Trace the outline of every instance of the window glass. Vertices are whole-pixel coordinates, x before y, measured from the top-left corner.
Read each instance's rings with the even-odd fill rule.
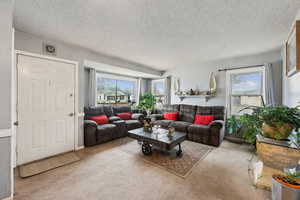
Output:
[[[233,74],[231,76],[231,94],[234,95],[241,95],[245,94],[250,95],[261,95],[262,93],[262,72],[255,72],[253,73]]]
[[[164,104],[166,99],[165,90],[165,79],[161,79],[157,80],[153,80],[152,83],[152,93],[154,96],[156,100],[156,105],[158,106]]]
[[[242,72],[238,73],[232,73],[230,76],[230,95],[229,93],[230,113],[232,115],[242,115],[242,114],[251,112],[251,110],[246,110],[240,111],[243,109],[249,106],[262,106],[263,102],[263,74],[262,70],[254,70],[253,72],[243,73]]]
[[[153,84],[153,94],[156,96],[165,95],[165,90],[164,81],[155,81]]]
[[[132,80],[127,80],[112,78],[102,77],[101,74],[97,74],[97,82],[96,80],[97,87],[96,102],[98,105],[101,104],[113,104],[124,105],[128,105],[135,102],[136,96],[136,81]]]

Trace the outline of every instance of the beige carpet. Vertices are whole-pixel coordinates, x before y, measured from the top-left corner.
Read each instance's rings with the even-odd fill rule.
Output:
[[[58,167],[64,166],[80,160],[80,159],[74,152],[70,152],[68,153],[67,153],[55,156],[45,159],[37,161],[27,164],[20,166],[19,167],[19,176],[23,178],[28,177],[42,173]]]
[[[144,160],[151,163],[158,167],[160,167],[178,176],[184,178],[189,174],[195,165],[207,155],[210,151],[214,149],[214,148],[210,146],[189,141],[183,141],[182,146],[183,153],[181,157],[176,156],[177,147],[174,148],[174,150],[168,153],[164,152],[160,152],[159,150],[154,149],[152,155],[146,157],[141,151],[141,146],[137,142],[137,141],[129,138],[125,138],[120,140],[119,139],[120,145],[119,149],[136,157]]]
[[[249,178],[248,173],[249,161],[253,154],[248,145],[237,145],[224,141],[221,146],[212,151],[192,169],[190,175],[183,179],[142,159],[129,153],[123,152],[117,142],[112,142],[81,150],[76,153],[82,160],[35,176],[23,179],[16,176],[15,187],[15,195],[14,200],[266,200],[271,199],[270,192],[254,188]]]

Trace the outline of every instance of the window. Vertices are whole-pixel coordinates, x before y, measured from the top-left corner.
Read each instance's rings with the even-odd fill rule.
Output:
[[[165,79],[159,79],[155,80],[152,80],[152,93],[155,97],[156,101],[156,104],[164,104],[166,99],[165,84]]]
[[[248,110],[240,111],[244,108],[248,106],[262,106],[264,95],[264,68],[260,67],[256,68],[253,68],[237,70],[227,71],[227,83],[230,85],[227,89],[227,102],[229,110],[229,115],[239,115],[252,111]]]
[[[96,78],[97,89],[96,90],[96,104],[98,105],[109,104],[126,105],[130,105],[134,103],[135,103],[136,97],[137,80],[132,78],[128,78],[120,76],[116,76],[112,75],[97,73]]]

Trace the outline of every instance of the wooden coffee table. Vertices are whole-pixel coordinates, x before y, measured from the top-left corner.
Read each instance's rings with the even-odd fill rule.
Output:
[[[151,155],[152,153],[152,148],[154,147],[164,151],[170,151],[176,146],[178,146],[178,149],[176,153],[179,157],[182,153],[181,144],[186,138],[186,133],[175,131],[172,137],[168,137],[167,134],[167,130],[159,128],[158,130],[155,130],[151,133],[145,132],[143,128],[139,128],[132,130],[128,131],[129,138],[130,137],[136,139],[140,142],[142,143],[142,152],[146,155]]]

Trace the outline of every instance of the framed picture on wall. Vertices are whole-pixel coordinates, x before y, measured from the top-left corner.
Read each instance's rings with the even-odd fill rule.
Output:
[[[286,56],[286,72],[287,76],[291,76],[300,70],[300,21],[296,21],[294,25],[293,26],[292,31],[291,31],[285,44]]]

